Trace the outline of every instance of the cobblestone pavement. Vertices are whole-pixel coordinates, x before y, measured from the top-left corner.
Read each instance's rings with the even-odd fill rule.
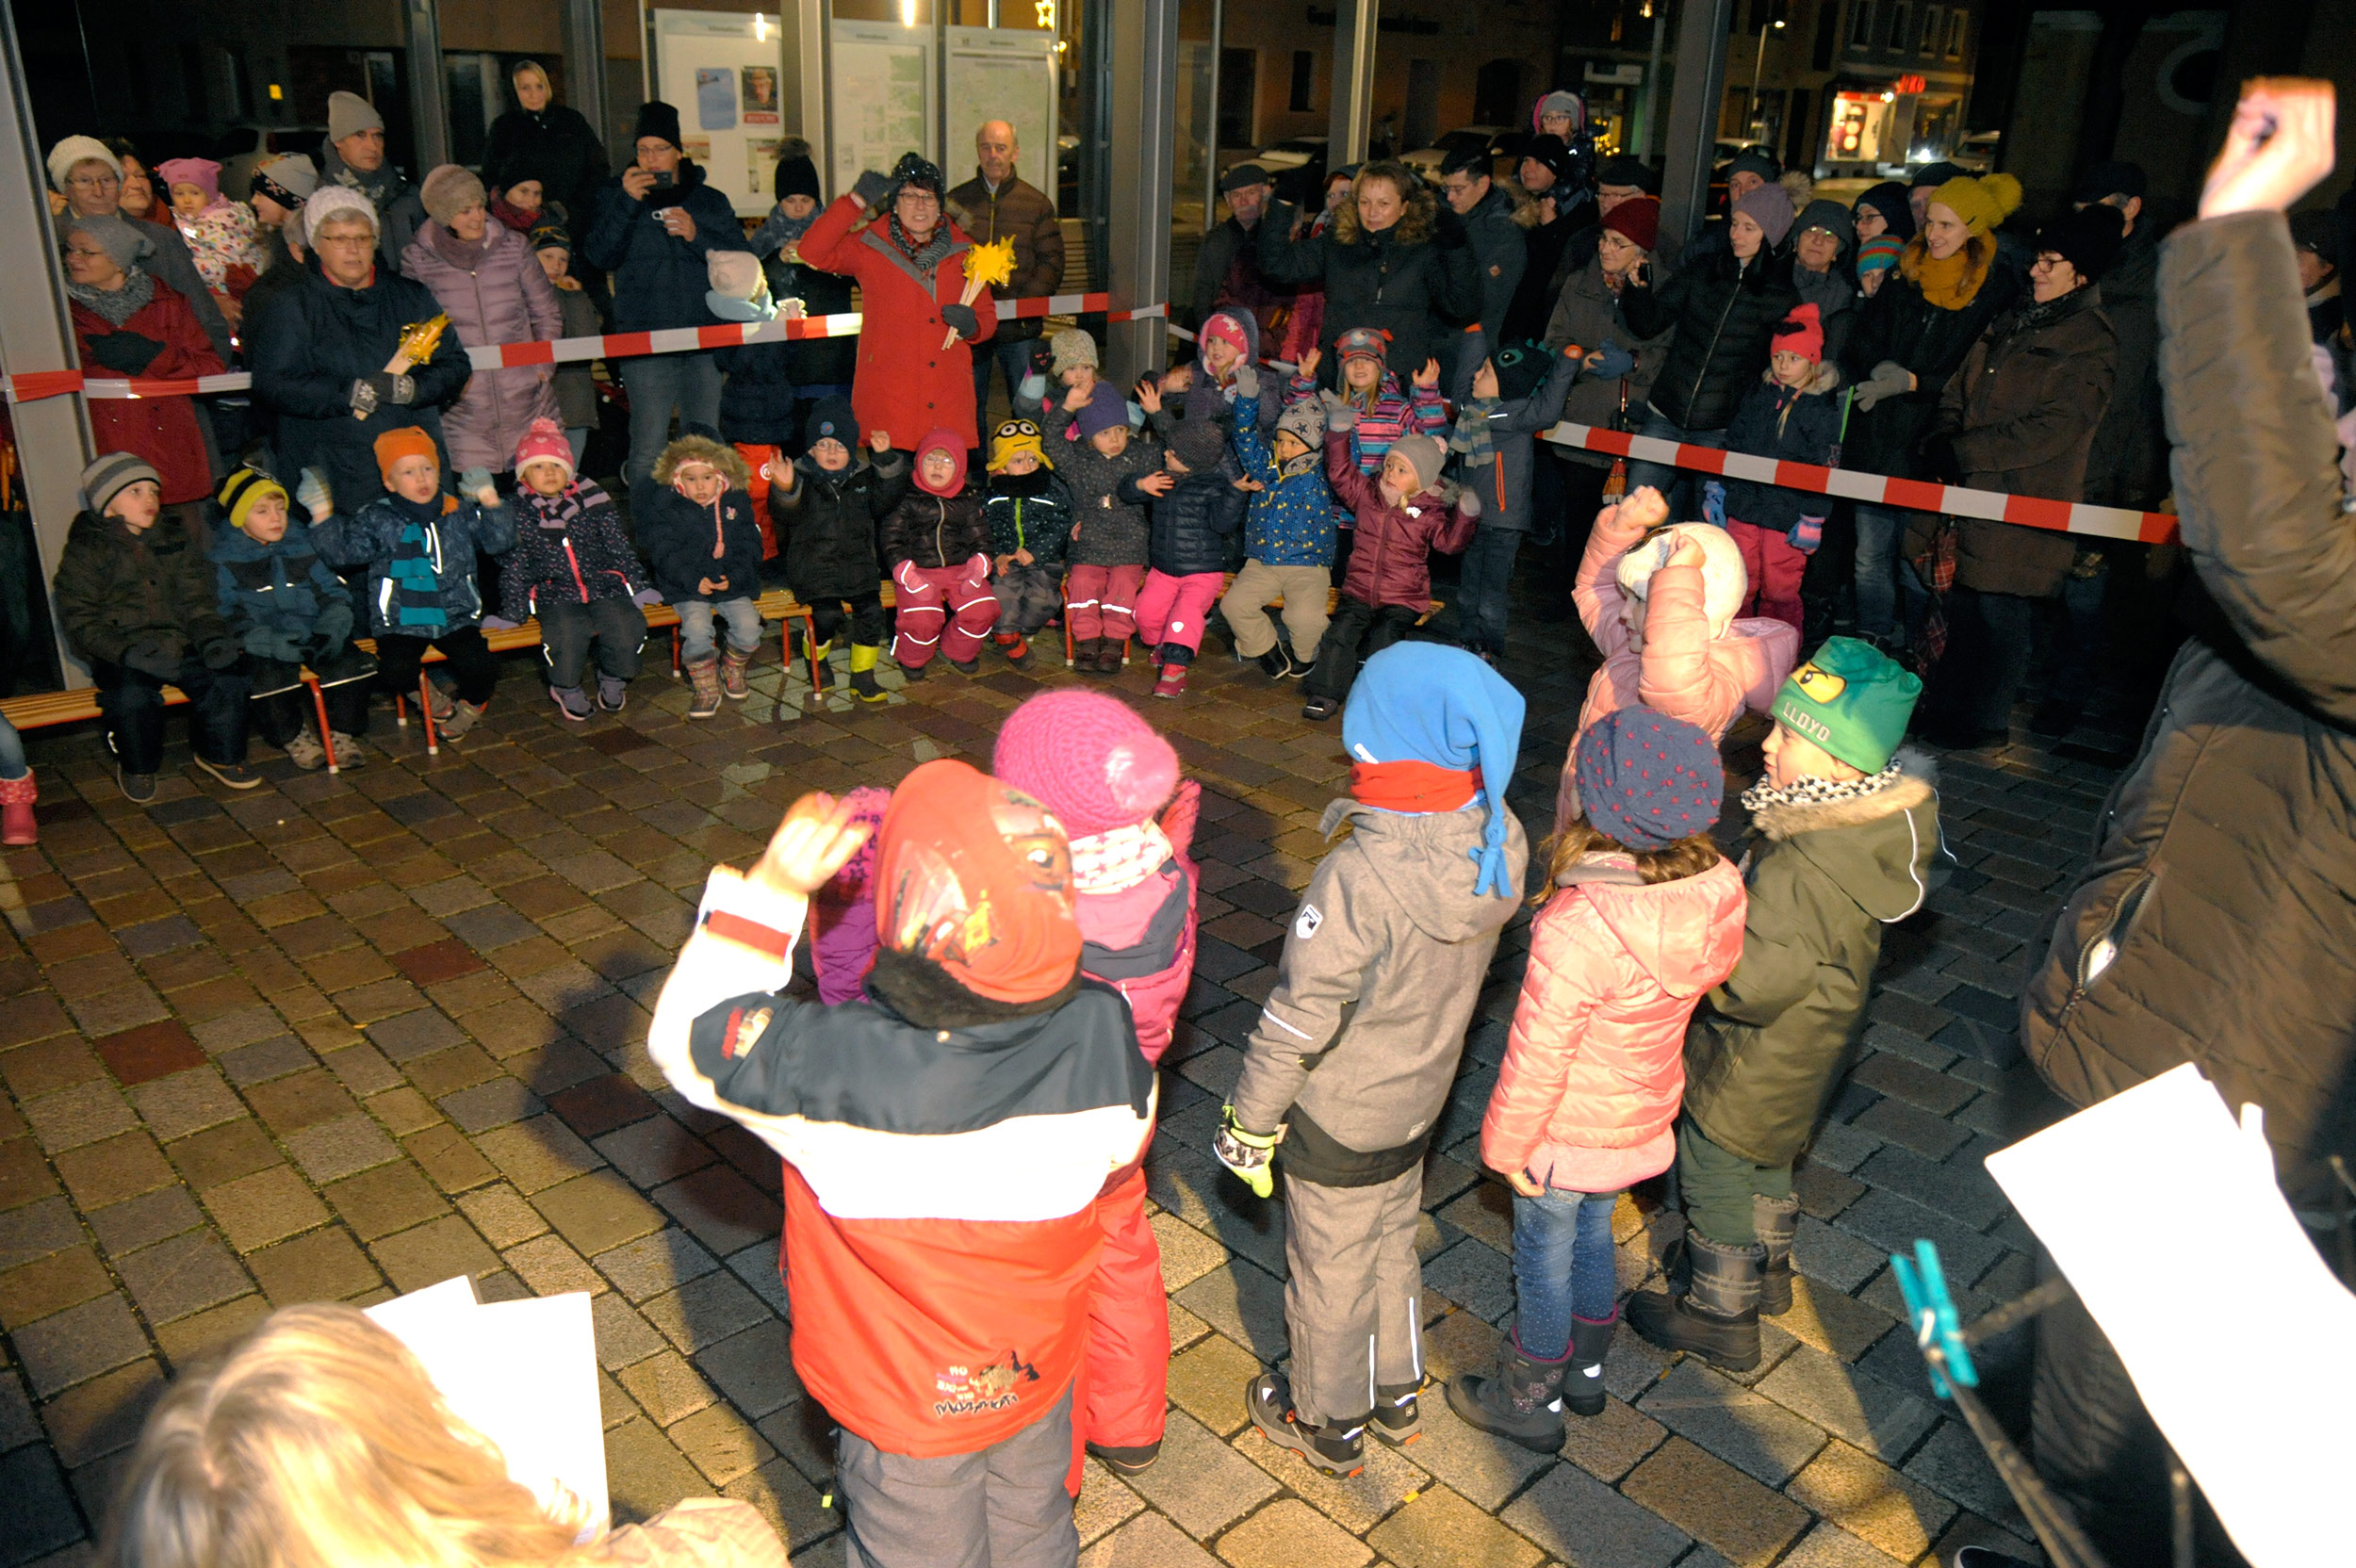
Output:
[[[805,713],[769,654],[750,702],[690,725],[683,687],[651,674],[619,718],[565,725],[518,658],[484,727],[434,760],[380,712],[371,766],[330,780],[258,752],[267,785],[242,796],[199,779],[180,745],[152,809],[125,803],[89,732],[33,741],[44,795],[41,847],[8,851],[0,893],[0,1566],[81,1555],[144,1413],[174,1367],[289,1301],[376,1298],[469,1272],[484,1295],[594,1292],[614,1511],[625,1519],[713,1490],[760,1503],[805,1563],[841,1560],[840,1518],[821,1506],[826,1425],[792,1373],[777,1256],[779,1168],[750,1135],[678,1100],[645,1054],[648,1012],[708,865],[753,858],[783,806],[803,789],[887,783],[937,754],[984,759],[1003,713],[1064,670],[936,675],[886,710]],[[2057,1113],[2011,1040],[2026,947],[2077,862],[2108,776],[2021,746],[1944,762],[1944,821],[1965,870],[1890,942],[1864,1054],[1801,1170],[1796,1307],[1768,1328],[1759,1372],[1731,1379],[1619,1335],[1606,1371],[1612,1400],[1549,1458],[1488,1440],[1427,1398],[1424,1440],[1403,1452],[1373,1446],[1361,1478],[1325,1480],[1250,1429],[1237,1393],[1251,1368],[1284,1357],[1282,1216],[1217,1172],[1206,1147],[1297,897],[1322,848],[1315,824],[1346,777],[1337,727],[1301,722],[1296,693],[1208,652],[1183,703],[1144,703],[1141,665],[1121,678],[1205,784],[1199,972],[1162,1078],[1164,1119],[1149,1167],[1176,1349],[1165,1458],[1127,1483],[1092,1465],[1078,1511],[1089,1564],[1123,1568],[1493,1568],[1915,1564],[1978,1539],[2030,1557],[2023,1524],[1961,1424],[1931,1398],[1906,1333],[1887,1252],[1935,1237],[1970,1312],[2031,1283],[2030,1240],[1979,1160]],[[1478,1169],[1476,1134],[1507,1035],[1527,939],[1519,920],[1499,949],[1429,1168],[1423,1242],[1433,1376],[1487,1366],[1513,1305],[1506,1189]],[[1515,805],[1541,826],[1586,673],[1576,629],[1525,624],[1508,668],[1532,704]],[[1617,1215],[1624,1283],[1647,1279],[1668,1221],[1643,1189]],[[2000,1391],[2025,1356],[1995,1355]]]

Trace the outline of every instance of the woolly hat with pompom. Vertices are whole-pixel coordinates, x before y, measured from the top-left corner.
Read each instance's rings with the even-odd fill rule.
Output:
[[[1704,607],[1712,638],[1723,636],[1737,614],[1747,591],[1747,574],[1739,546],[1726,531],[1704,522],[1673,524],[1654,531],[1621,554],[1614,576],[1623,592],[1641,600],[1646,597],[1651,578],[1667,562],[1684,539],[1693,538],[1703,549]]]
[[[575,477],[575,466],[570,445],[562,427],[552,419],[542,417],[533,419],[515,449],[512,467],[519,476],[527,466],[537,464],[553,464],[561,468],[568,484]]]
[[[1180,763],[1170,743],[1125,704],[1107,694],[1083,689],[1041,693],[1020,705],[1003,724],[991,758],[992,776],[1043,802],[1076,839],[1147,821],[1168,803],[1178,786]]]
[[[1963,176],[1953,178],[1937,187],[1930,199],[1931,204],[1947,206],[1974,235],[1988,235],[2022,204],[2022,188],[2019,180],[2010,174],[1999,172],[1978,177]]]

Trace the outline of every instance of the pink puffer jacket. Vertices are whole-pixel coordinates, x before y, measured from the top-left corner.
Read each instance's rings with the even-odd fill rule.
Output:
[[[1526,1170],[1546,1184],[1575,1191],[1609,1192],[1666,1168],[1675,1154],[1671,1131],[1684,1090],[1683,1044],[1688,1020],[1704,993],[1732,973],[1742,946],[1746,894],[1738,868],[1723,859],[1706,873],[1672,882],[1644,886],[1624,856],[1583,860],[1532,921],[1530,955],[1506,1055],[1481,1130],[1482,1159],[1499,1171]]]
[[[456,265],[434,240],[448,232],[430,219],[401,253],[401,270],[432,291],[459,342],[468,348],[554,339],[562,334],[563,311],[555,291],[525,237],[496,220],[487,225],[480,258],[471,269]],[[454,469],[481,466],[497,474],[512,467],[515,449],[535,417],[558,418],[551,366],[527,366],[473,372],[460,400],[443,412],[443,432]]]
[[[1718,741],[1746,707],[1766,713],[1779,687],[1798,662],[1798,631],[1782,622],[1764,618],[1734,619],[1722,636],[1711,637],[1702,568],[1691,565],[1664,566],[1654,573],[1647,587],[1642,651],[1634,647],[1621,618],[1625,596],[1615,575],[1620,556],[1644,533],[1644,525],[1622,521],[1614,508],[1598,514],[1575,580],[1574,598],[1584,625],[1606,659],[1592,678],[1562,767],[1558,794],[1558,827],[1578,811],[1573,764],[1579,737],[1605,714],[1640,703],[1701,727]]]
[[[1186,779],[1158,821],[1173,853],[1164,867],[1133,886],[1115,892],[1078,891],[1073,904],[1084,940],[1082,972],[1120,990],[1128,1002],[1140,1049],[1148,1063],[1157,1064],[1170,1043],[1177,1013],[1189,988],[1196,954],[1198,871],[1188,853],[1198,816],[1200,785]]]

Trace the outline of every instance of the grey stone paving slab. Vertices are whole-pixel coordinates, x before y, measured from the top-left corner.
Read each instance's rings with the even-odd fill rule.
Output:
[[[1636,1402],[1639,1411],[1770,1486],[1781,1486],[1824,1446],[1824,1431],[1757,1391],[1744,1389],[1689,1357]]]

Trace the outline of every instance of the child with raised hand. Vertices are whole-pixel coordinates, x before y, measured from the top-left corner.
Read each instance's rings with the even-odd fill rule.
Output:
[[[1408,434],[1442,434],[1448,423],[1439,386],[1441,370],[1437,360],[1426,361],[1405,387],[1384,362],[1391,334],[1380,328],[1357,327],[1340,334],[1333,348],[1339,363],[1336,390],[1320,394],[1315,380],[1321,351],[1314,350],[1305,354],[1286,388],[1286,403],[1315,398],[1348,408],[1352,421],[1342,427],[1350,432],[1351,459],[1361,474],[1371,477],[1378,472],[1392,443]]]
[[[1493,662],[1504,652],[1509,586],[1520,544],[1530,530],[1535,437],[1556,422],[1583,361],[1566,352],[1550,355],[1535,343],[1515,344],[1488,352],[1477,327],[1470,331],[1457,396],[1458,413],[1448,442],[1461,483],[1481,500],[1481,521],[1461,566],[1459,621],[1464,645]]]
[[[1826,467],[1837,454],[1841,409],[1829,393],[1839,379],[1838,368],[1823,366],[1824,334],[1816,304],[1802,302],[1774,330],[1770,366],[1763,380],[1744,393],[1726,433],[1726,450]],[[1731,478],[1704,482],[1705,513],[1716,510],[1741,552],[1750,588],[1737,614],[1757,614],[1785,623],[1797,634],[1803,624],[1801,587],[1808,558],[1820,545],[1828,498],[1776,485]]]
[[[1223,394],[1209,385],[1186,391],[1170,405],[1148,381],[1138,387],[1152,424],[1164,442],[1162,472],[1123,482],[1120,498],[1147,505],[1149,515],[1149,570],[1137,600],[1137,623],[1158,671],[1153,695],[1172,700],[1185,694],[1188,670],[1200,647],[1204,621],[1223,588],[1227,539],[1240,526],[1248,500],[1242,472],[1227,449],[1228,410]]]
[[[473,568],[478,555],[503,556],[515,545],[515,509],[501,501],[487,471],[470,468],[458,479],[466,498],[444,492],[435,440],[422,428],[407,426],[383,432],[372,444],[385,491],[352,512],[319,510],[339,500],[307,482],[299,494],[314,513],[313,542],[320,556],[335,566],[365,566],[380,685],[397,696],[417,695],[424,653],[432,646],[445,655],[449,685],[435,680],[429,699],[440,739],[457,741],[479,721],[498,683],[498,662],[479,629],[485,610]]]
[[[913,485],[881,520],[879,543],[896,590],[896,624],[892,654],[908,681],[923,680],[936,650],[964,676],[977,674],[979,649],[999,616],[998,602],[990,586],[989,530],[981,492],[968,481],[966,445],[957,433],[941,427],[916,445],[913,462]]]
[[[131,452],[108,452],[83,469],[80,491],[83,509],[74,520],[53,585],[60,628],[90,665],[120,787],[125,797],[141,806],[155,800],[164,739],[164,684],[176,685],[189,700],[192,748],[200,767],[231,789],[254,789],[261,777],[247,767],[247,681],[238,667],[241,649],[220,608],[215,580],[182,519],[162,514],[161,481],[153,466]]]
[[[1738,547],[1726,531],[1705,523],[1667,524],[1667,505],[1658,491],[1644,485],[1597,514],[1575,582],[1573,597],[1586,629],[1606,658],[1589,682],[1577,730],[1567,750],[1558,793],[1557,825],[1567,825],[1579,812],[1575,776],[1578,735],[1607,712],[1639,703],[1697,726],[1717,742],[1746,707],[1764,712],[1798,656],[1798,631],[1778,620],[1737,617],[1749,582]]]
[[[655,587],[679,616],[680,658],[692,687],[688,718],[710,718],[719,711],[723,699],[743,700],[750,694],[745,672],[761,643],[761,624],[758,604],[763,545],[748,487],[749,474],[742,456],[705,427],[693,427],[663,449],[649,478],[632,488],[632,515],[640,547],[652,567]],[[725,627],[725,643],[715,639],[715,622]]]
[[[1702,993],[1726,977],[1741,956],[1745,898],[1741,876],[1709,837],[1723,802],[1724,776],[1715,744],[1697,727],[1639,705],[1605,716],[1580,739],[1577,761],[1589,813],[1554,836],[1540,853],[1546,876],[1533,879],[1530,957],[1503,1062],[1481,1125],[1481,1158],[1512,1185],[1517,1316],[1492,1377],[1461,1376],[1448,1386],[1448,1403],[1468,1424],[1543,1453],[1557,1452],[1563,1439],[1562,1408],[1586,1417],[1603,1412],[1602,1363],[1617,1320],[1617,1281],[1612,1218],[1619,1193],[1674,1164],[1686,1024]]]
[[[1277,985],[1266,1003],[1214,1144],[1214,1154],[1264,1198],[1271,1192],[1270,1156],[1285,1169],[1286,1314],[1292,1374],[1257,1373],[1246,1386],[1248,1414],[1263,1434],[1331,1476],[1358,1472],[1366,1429],[1397,1446],[1419,1436],[1421,1285],[1415,1241],[1425,1155],[1461,1060],[1464,1030],[1502,929],[1514,912],[1528,842],[1503,797],[1517,757],[1525,701],[1497,673],[1464,649],[1416,641],[1376,653],[1351,692],[1343,727],[1351,798],[1331,803],[1320,825],[1329,837],[1347,821],[1354,831],[1318,864],[1284,940]]]
[[[1868,643],[1836,636],[1783,683],[1774,701],[1764,778],[1742,795],[1756,835],[1745,856],[1747,906],[1740,962],[1695,1015],[1686,1034],[1683,1114],[1677,1131],[1678,1189],[1685,1207],[1691,1282],[1682,1292],[1640,1294],[1628,1301],[1628,1324],[1656,1347],[1693,1351],[1725,1370],[1749,1370],[1759,1359],[1759,1315],[1783,1313],[1792,1303],[1791,1250],[1797,1212],[1791,1171],[1863,1025],[1884,927],[1916,913],[1943,874],[1939,803],[1926,757],[1899,751],[1922,682]]]
[[[850,689],[862,702],[880,703],[888,699],[875,674],[888,629],[880,596],[883,569],[877,543],[878,525],[907,493],[909,461],[891,449],[889,431],[879,430],[867,433],[868,462],[857,461],[861,433],[849,398],[829,396],[814,401],[805,427],[806,451],[800,459],[772,465],[768,506],[780,542],[786,580],[796,600],[811,609],[812,659],[820,692],[833,682],[827,655],[847,626],[850,642]]]
[[[339,770],[363,766],[366,759],[357,738],[367,727],[368,686],[378,665],[351,645],[356,623],[349,587],[320,560],[306,525],[289,520],[289,495],[275,478],[251,467],[231,473],[215,498],[230,527],[218,530],[208,556],[213,564],[221,611],[245,651],[253,729],[305,772],[323,768],[331,743]],[[326,704],[329,734],[324,744],[301,672],[306,664],[317,674]]]
[[[1149,563],[1149,531],[1143,506],[1120,495],[1122,482],[1145,477],[1162,466],[1158,444],[1132,433],[1126,399],[1109,384],[1095,380],[1085,393],[1076,385],[1069,388],[1059,403],[1039,406],[1039,421],[1048,455],[1072,496],[1076,514],[1068,547],[1065,613],[1073,646],[1072,667],[1086,674],[1118,673],[1127,640],[1137,630],[1135,610]]]
[[[1310,672],[1329,621],[1327,607],[1336,544],[1333,494],[1323,472],[1324,411],[1318,400],[1303,399],[1285,407],[1268,434],[1260,427],[1263,384],[1255,368],[1246,364],[1235,372],[1234,446],[1247,478],[1257,484],[1249,503],[1246,526],[1246,560],[1219,603],[1240,658],[1255,661],[1270,678],[1302,678]],[[1291,647],[1285,650],[1266,610],[1269,602],[1280,598]]]
[[[1000,609],[992,638],[1016,669],[1028,669],[1033,662],[1028,640],[1055,616],[1062,600],[1062,572],[1075,514],[1072,498],[1047,458],[1040,428],[1029,418],[1011,418],[998,425],[992,434],[989,458],[989,485],[985,504],[994,572],[992,589]]]
[[[585,722],[597,709],[612,714],[625,708],[628,682],[639,674],[646,627],[642,605],[659,600],[612,500],[596,482],[576,476],[569,441],[555,420],[535,419],[515,450],[516,544],[500,575],[501,624],[518,625],[537,617],[551,698],[567,721]],[[594,644],[598,668],[595,708],[581,685]]]
[[[864,985],[878,950],[874,875],[876,832],[890,805],[892,791],[862,785],[841,798],[850,826],[864,833],[864,841],[823,886],[812,891],[810,903],[811,963],[820,1003],[829,1005],[868,999]]]
[[[1074,903],[1082,936],[1084,974],[1121,992],[1128,1004],[1144,1060],[1156,1065],[1167,1049],[1195,964],[1198,873],[1188,855],[1199,806],[1199,785],[1181,778],[1179,760],[1168,742],[1120,700],[1096,692],[1065,690],[1031,696],[1006,719],[992,751],[993,776],[1039,799],[1071,833]],[[1105,1241],[1090,1311],[1086,1411],[1076,1413],[1087,1448],[1119,1474],[1137,1474],[1159,1457],[1167,1399],[1168,1318],[1157,1241],[1146,1215],[1144,1177],[1135,1171],[1099,1197],[1096,1213]]]
[[[1346,404],[1328,405],[1325,443],[1326,479],[1336,498],[1354,517],[1357,542],[1346,570],[1339,602],[1304,682],[1303,717],[1322,721],[1339,710],[1354,678],[1361,651],[1370,656],[1391,645],[1431,610],[1429,553],[1459,553],[1469,544],[1481,511],[1479,497],[1442,478],[1445,449],[1437,439],[1421,433],[1401,437],[1385,454],[1377,479],[1363,476],[1350,454],[1352,411]]]

